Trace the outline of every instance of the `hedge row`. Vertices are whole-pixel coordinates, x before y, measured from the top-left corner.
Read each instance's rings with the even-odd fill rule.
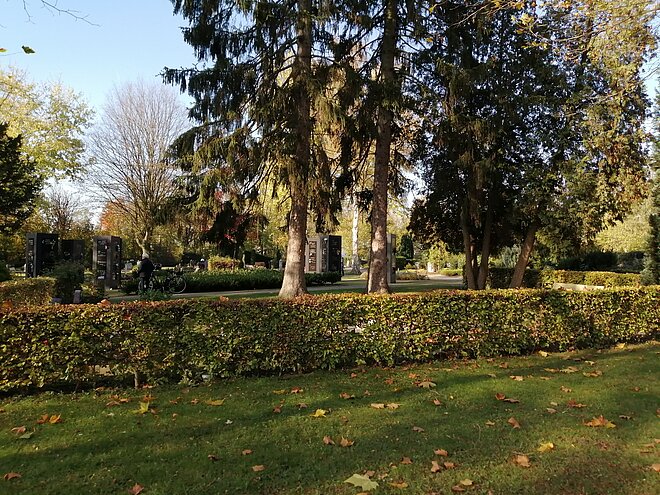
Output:
[[[200,271],[185,274],[186,282],[186,293],[262,289],[273,289],[281,287],[283,279],[283,271],[258,269],[254,270]],[[326,273],[306,273],[306,282],[308,286],[338,283],[341,279],[341,274],[334,272]],[[122,290],[127,293],[137,293],[138,282],[137,278],[122,281]]]
[[[309,296],[293,300],[181,300],[149,303],[141,302],[115,305],[47,306],[32,309],[0,310],[0,390],[9,391],[26,388],[92,382],[99,378],[96,369],[110,369],[118,381],[136,375],[150,382],[162,380],[199,380],[204,373],[218,377],[296,372],[371,364],[393,365],[402,362],[425,361],[447,357],[478,357],[529,353],[537,350],[560,351],[571,348],[602,347],[621,342],[639,342],[660,337],[660,287],[636,289],[617,289],[589,292],[573,292],[534,290],[502,291],[442,291],[412,295],[380,296],[349,295]]]
[[[523,279],[523,287],[532,288],[551,288],[554,283],[559,283],[593,285],[599,285],[607,287],[632,287],[640,285],[640,275],[633,273],[600,272],[590,271],[546,270],[537,270],[527,269]],[[494,288],[508,288],[513,275],[513,269],[503,268],[491,268],[489,271],[489,287]]]
[[[18,307],[43,305],[50,303],[55,294],[56,280],[53,278],[42,277],[38,278],[30,278],[4,282],[0,283],[0,302],[3,306]]]

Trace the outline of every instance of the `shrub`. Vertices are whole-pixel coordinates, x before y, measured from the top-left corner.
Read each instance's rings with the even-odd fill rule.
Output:
[[[398,271],[396,275],[396,279],[404,281],[407,280],[429,280],[428,274],[426,270],[401,270],[403,271]]]
[[[5,262],[0,259],[0,282],[3,282],[11,279],[11,274]]]
[[[523,278],[523,287],[534,288],[551,288],[554,283],[562,283],[592,285],[601,285],[607,287],[619,287],[640,286],[640,274],[627,273],[584,271],[550,270],[540,270],[527,269]],[[513,275],[513,269],[501,268],[491,268],[489,271],[489,280],[488,285],[492,288],[507,288]]]
[[[38,278],[30,278],[0,283],[0,302],[3,306],[18,307],[35,306],[49,304],[54,296],[55,292],[55,278],[40,277]]]
[[[69,304],[73,302],[73,294],[75,289],[80,289],[84,280],[84,267],[81,263],[67,261],[56,264],[50,271],[48,275],[56,280],[55,287],[55,297],[60,298],[62,303]]]
[[[416,295],[368,296],[350,294],[304,297],[291,300],[182,300],[87,306],[58,306],[0,310],[0,390],[7,391],[28,387],[92,381],[99,366],[110,368],[118,379],[136,374],[148,380],[200,379],[201,375],[234,376],[258,373],[286,373],[369,364],[393,365],[400,362],[425,361],[451,356],[470,357],[522,354],[539,350],[558,351],[574,348],[610,346],[622,342],[639,342],[660,337],[660,288],[645,288],[579,292],[535,290],[506,291],[440,291]]]
[[[215,270],[233,270],[239,268],[241,265],[241,261],[239,260],[228,257],[215,256],[211,256],[208,260],[208,269],[212,271]]]
[[[459,276],[463,274],[463,270],[462,269],[454,268],[456,269],[450,268],[444,268],[439,270],[438,269],[437,273],[447,276]]]

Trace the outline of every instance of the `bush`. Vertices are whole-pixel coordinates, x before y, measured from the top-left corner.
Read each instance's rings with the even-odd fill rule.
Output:
[[[599,285],[607,287],[619,287],[640,286],[640,274],[628,273],[586,271],[551,270],[539,270],[527,269],[523,278],[523,287],[532,288],[551,288],[554,283],[582,284],[587,285]],[[501,268],[491,268],[489,271],[489,277],[488,286],[491,288],[508,288],[513,274],[513,269]]]
[[[50,271],[48,275],[56,280],[55,287],[55,297],[60,298],[62,303],[70,305],[73,301],[73,294],[75,289],[80,289],[84,281],[84,267],[81,263],[67,261],[56,264]]]
[[[426,270],[401,270],[403,271],[398,271],[396,275],[396,279],[404,281],[409,280],[429,280],[428,274]]]
[[[464,273],[462,269],[454,268],[444,268],[439,270],[438,269],[437,273],[447,276],[460,276]]]
[[[118,381],[135,374],[147,380],[200,380],[202,373],[221,377],[263,373],[287,373],[370,364],[391,365],[404,362],[419,362],[448,357],[482,357],[530,353],[538,350],[559,351],[575,348],[610,346],[622,342],[640,342],[660,337],[660,287],[633,289],[617,289],[589,292],[573,292],[540,290],[500,291],[440,291],[415,295],[371,296],[348,294],[297,298],[293,300],[183,300],[78,306],[58,306],[0,311],[0,391],[95,381],[98,367],[110,368]]]
[[[608,270],[617,266],[617,257],[616,253],[609,251],[594,251],[585,254],[564,259],[558,263],[558,267],[560,270],[583,271],[589,271]]]
[[[228,257],[215,256],[211,256],[208,260],[208,269],[212,271],[217,270],[233,270],[239,268],[241,265],[241,261],[239,260]]]
[[[28,307],[49,304],[53,298],[55,293],[55,278],[40,277],[38,278],[30,278],[0,283],[0,302],[3,306],[18,307]]]
[[[9,269],[4,261],[0,260],[0,282],[2,282],[7,281],[11,279],[11,274],[9,270]]]

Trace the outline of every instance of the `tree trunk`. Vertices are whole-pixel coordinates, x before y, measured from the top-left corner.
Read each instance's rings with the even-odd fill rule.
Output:
[[[525,271],[532,251],[535,243],[535,236],[539,226],[535,223],[529,226],[527,233],[522,246],[521,251],[515,266],[513,276],[509,286],[511,288],[520,288],[522,285]]]
[[[296,154],[292,164],[287,167],[291,200],[291,209],[289,217],[286,263],[282,287],[278,296],[285,298],[291,298],[307,293],[304,270],[305,262],[308,197],[307,180],[310,162],[311,119],[310,114],[310,98],[306,83],[311,71],[312,22],[311,15],[311,0],[298,0],[298,14],[297,29],[298,41],[296,59],[294,66],[293,83],[295,85],[297,110],[296,144]]]
[[[371,241],[369,275],[367,293],[390,293],[387,278],[388,272],[387,245],[388,183],[393,118],[390,100],[394,97],[392,93],[395,88],[395,79],[394,66],[397,36],[397,0],[385,0],[385,17],[380,57],[381,69],[381,85],[385,89],[378,112],[374,172],[373,199],[371,221]]]
[[[353,202],[352,237],[352,265],[351,274],[361,275],[361,265],[358,251],[359,245],[359,210],[357,201],[354,197]]]
[[[142,251],[142,257],[146,256],[150,257],[151,253],[150,252],[150,242],[152,234],[152,229],[145,229],[141,238],[138,234],[135,238],[136,242]]]
[[[491,208],[489,208],[483,230],[483,238],[481,256],[477,281],[477,286],[479,290],[485,289],[488,277],[489,269],[489,258],[491,249],[492,229],[493,217]]]
[[[473,245],[470,233],[469,232],[469,227],[467,209],[467,204],[465,204],[461,213],[461,227],[463,235],[463,239],[465,258],[465,263],[464,270],[467,283],[467,289],[476,290],[477,286],[474,267],[474,259],[476,256],[473,249]]]

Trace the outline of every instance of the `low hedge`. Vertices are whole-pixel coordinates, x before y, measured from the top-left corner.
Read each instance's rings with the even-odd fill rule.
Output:
[[[11,307],[28,307],[49,304],[55,295],[56,279],[47,277],[40,277],[38,278],[30,278],[8,281],[0,283],[0,305]]]
[[[275,289],[281,287],[283,279],[283,272],[277,270],[257,269],[255,270],[232,270],[200,271],[185,274],[186,284],[186,293],[246,290],[261,289]],[[305,273],[307,286],[333,284],[341,281],[341,274],[337,272],[329,272],[325,273]],[[122,281],[122,290],[126,293],[137,293],[138,279],[134,278]]]
[[[638,342],[660,338],[660,287],[582,292],[535,290],[469,291],[439,291],[415,295],[371,296],[350,294],[307,297],[290,300],[184,300],[74,306],[59,306],[0,310],[0,390],[4,391],[96,381],[99,369],[111,369],[116,380],[136,375],[152,383],[161,380],[199,380],[204,373],[218,377],[296,372],[371,364],[392,365],[403,362],[424,361],[452,356],[471,357],[522,354],[539,350],[560,351],[573,348],[604,347],[623,342]]]
[[[551,288],[554,283],[582,284],[587,285],[601,285],[607,287],[632,287],[640,285],[640,275],[633,273],[599,272],[593,271],[580,271],[558,270],[539,270],[527,269],[523,279],[523,287],[532,288]],[[494,288],[508,288],[513,274],[513,269],[505,268],[490,268],[489,273],[489,287]]]

